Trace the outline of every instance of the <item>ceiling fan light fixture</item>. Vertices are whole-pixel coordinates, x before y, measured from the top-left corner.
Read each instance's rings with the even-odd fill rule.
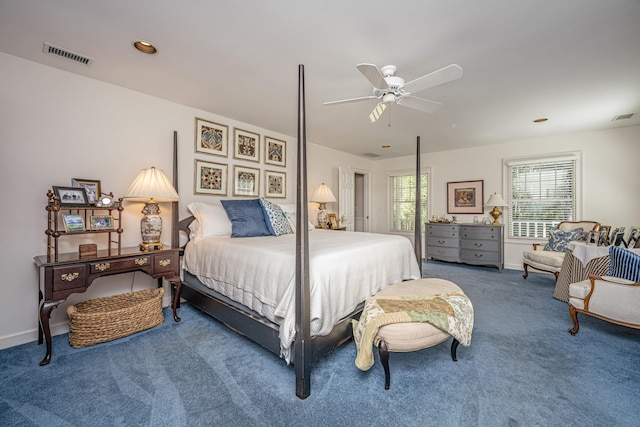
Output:
[[[157,53],[157,48],[152,44],[148,42],[139,40],[135,41],[131,44],[135,47],[134,48],[143,53],[148,54],[153,54]]]
[[[396,101],[396,98],[394,94],[392,93],[388,93],[384,95],[383,94],[382,101],[384,103],[392,103]]]

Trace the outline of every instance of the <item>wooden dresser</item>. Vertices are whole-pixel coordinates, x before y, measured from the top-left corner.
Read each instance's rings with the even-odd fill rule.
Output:
[[[503,225],[463,224],[427,223],[425,227],[426,233],[426,259],[431,259],[475,265],[495,265],[501,272],[504,267],[504,250]]]

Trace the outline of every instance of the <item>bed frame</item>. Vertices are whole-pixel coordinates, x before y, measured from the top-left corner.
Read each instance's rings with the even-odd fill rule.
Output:
[[[310,395],[310,379],[312,365],[334,349],[352,338],[351,319],[358,319],[362,311],[363,303],[352,313],[337,324],[328,336],[310,336],[310,297],[309,274],[308,231],[306,226],[308,218],[306,142],[305,94],[304,89],[304,65],[299,65],[298,100],[297,167],[296,250],[296,336],[293,346],[291,358],[294,367],[296,379],[296,396],[303,400]],[[241,334],[276,354],[280,355],[279,326],[241,305],[206,287],[193,275],[184,270],[184,280],[172,283],[174,289],[173,312],[175,322],[181,321],[177,311],[181,298]],[[416,197],[415,252],[422,273],[421,217],[420,197]],[[173,205],[174,226],[172,240],[174,246],[179,246],[179,232],[189,233],[188,226],[194,218],[190,217],[177,222],[177,205]],[[420,137],[417,141],[417,161],[416,165],[417,183],[416,194],[420,195]],[[174,187],[178,189],[177,180],[177,142],[174,132]]]

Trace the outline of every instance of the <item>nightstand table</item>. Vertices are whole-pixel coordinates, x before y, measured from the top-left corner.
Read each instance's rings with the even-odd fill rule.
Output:
[[[39,270],[39,314],[38,345],[43,343],[43,335],[46,340],[46,355],[39,365],[44,366],[50,362],[52,350],[50,324],[50,316],[53,309],[66,300],[69,295],[86,291],[95,279],[106,276],[136,271],[141,271],[158,280],[158,287],[162,287],[162,278],[167,279],[173,288],[180,283],[180,248],[166,248],[161,250],[146,252],[141,252],[137,246],[132,248],[123,248],[119,251],[106,249],[98,251],[97,256],[90,258],[80,258],[78,253],[59,254],[57,260],[46,255],[38,256],[34,258],[35,263]]]

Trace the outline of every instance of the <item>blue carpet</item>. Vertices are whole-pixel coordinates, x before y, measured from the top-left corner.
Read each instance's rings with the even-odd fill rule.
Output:
[[[115,341],[81,349],[70,348],[67,335],[54,336],[52,362],[46,367],[37,366],[44,354],[44,347],[31,343],[0,351],[0,426],[297,426],[366,426],[380,424],[398,426],[581,426],[640,426],[640,331],[618,326],[582,315],[580,332],[573,338],[567,331],[571,324],[567,305],[552,298],[554,282],[550,274],[532,273],[524,280],[521,272],[434,262],[425,263],[425,277],[441,277],[457,283],[471,298],[475,311],[475,325],[471,347],[458,347],[458,362],[451,361],[448,342],[419,352],[391,354],[391,390],[384,391],[384,375],[379,361],[366,373],[354,367],[355,349],[353,342],[343,346],[318,363],[312,374],[311,396],[303,401],[295,397],[295,377],[292,366],[184,303],[180,311],[183,321],[176,324],[166,309],[164,325]]]

